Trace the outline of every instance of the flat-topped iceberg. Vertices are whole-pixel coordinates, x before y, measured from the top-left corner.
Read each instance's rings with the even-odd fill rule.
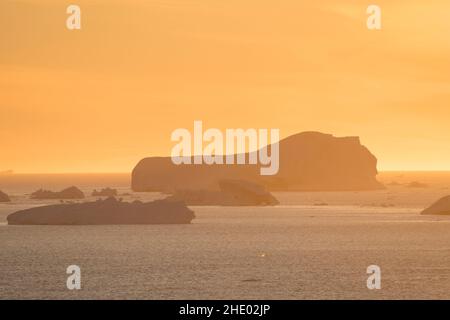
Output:
[[[285,138],[279,142],[279,170],[276,175],[262,176],[260,172],[261,164],[181,164],[175,165],[170,157],[152,157],[143,159],[137,164],[132,173],[132,190],[140,192],[155,191],[173,193],[178,190],[218,190],[218,182],[223,179],[244,180],[265,186],[270,191],[350,191],[375,190],[385,188],[376,178],[377,172],[377,159],[368,149],[361,144],[358,137],[335,137],[329,134],[324,134],[316,132],[305,132]],[[245,160],[249,157],[250,153],[246,153]]]
[[[16,212],[7,217],[8,224],[13,225],[123,225],[146,224],[189,224],[195,217],[194,212],[189,209],[183,202],[175,201],[161,200],[145,203],[139,201],[135,201],[131,203],[119,201],[112,197],[102,200],[98,200],[93,202],[61,204],[37,207]]]
[[[208,190],[192,190],[188,189],[184,190],[179,190],[167,199],[170,200],[179,200],[183,201],[188,205],[193,205],[200,206],[204,205],[233,206],[271,206],[279,204],[279,202],[271,193],[267,191],[265,187],[251,182],[239,180],[220,180],[219,185],[220,191]]]

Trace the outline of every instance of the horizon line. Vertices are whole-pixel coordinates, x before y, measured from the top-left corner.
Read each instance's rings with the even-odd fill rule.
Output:
[[[111,174],[131,174],[132,171],[127,172],[123,171],[112,172],[110,171],[105,172],[99,171],[83,172],[79,172],[73,171],[75,172],[24,172],[0,173],[0,177],[18,175],[79,175],[91,175],[106,174],[104,175]],[[437,169],[433,170],[429,169],[394,169],[378,170],[378,173],[401,172],[412,172],[435,173],[439,173],[450,172],[450,168],[448,169]]]

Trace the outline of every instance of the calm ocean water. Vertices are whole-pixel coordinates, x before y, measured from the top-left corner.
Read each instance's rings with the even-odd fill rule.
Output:
[[[450,193],[442,186],[425,190],[411,190],[399,187],[375,192],[341,193],[280,193],[275,195],[281,200],[281,206],[271,208],[241,207],[192,207],[197,216],[192,225],[152,226],[9,226],[5,224],[7,215],[22,208],[45,204],[29,200],[26,194],[35,190],[37,181],[11,182],[6,186],[0,177],[0,188],[12,194],[13,204],[0,204],[0,299],[23,298],[105,299],[109,298],[142,299],[351,299],[450,298],[450,217],[419,216],[420,210],[441,196]],[[126,175],[99,181],[80,179],[76,184],[89,194],[95,187],[117,186],[125,199],[154,199],[162,196],[158,194],[130,193]],[[382,274],[382,290],[368,290],[366,286],[366,267],[372,264],[380,265]],[[74,264],[81,267],[82,290],[69,291],[66,287],[66,267]],[[68,181],[61,178],[42,184],[47,188],[68,186]]]

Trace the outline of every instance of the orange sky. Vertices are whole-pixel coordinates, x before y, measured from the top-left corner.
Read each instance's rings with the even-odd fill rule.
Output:
[[[205,127],[232,128],[279,128],[282,138],[296,132],[315,130],[340,136],[355,135],[378,157],[380,170],[450,170],[450,2],[446,0],[379,0],[375,2],[356,0],[311,1],[291,0],[72,0],[1,0],[0,9],[0,170],[12,169],[19,172],[128,172],[143,157],[153,155],[169,155],[172,145],[170,134],[175,128],[186,127],[191,129],[194,120],[203,120]],[[374,2],[383,9],[383,31],[369,31],[366,27],[366,7]],[[70,31],[65,28],[66,8],[72,2],[82,8],[82,31]]]

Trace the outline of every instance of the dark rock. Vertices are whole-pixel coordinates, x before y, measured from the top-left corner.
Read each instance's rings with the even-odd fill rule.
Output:
[[[98,196],[103,197],[101,196],[108,197],[113,197],[117,196],[118,193],[116,189],[106,188],[105,188],[100,191],[94,190],[92,194],[92,196]]]
[[[422,215],[450,215],[450,196],[447,196],[442,198],[421,212]]]
[[[134,169],[132,173],[132,190],[137,191],[155,191],[172,193],[178,190],[218,190],[218,181],[225,179],[244,180],[263,185],[270,191],[349,191],[382,189],[383,185],[376,180],[377,170],[377,159],[371,154],[367,148],[361,145],[358,137],[350,137],[338,138],[331,135],[314,132],[306,132],[291,136],[279,142],[279,172],[272,176],[260,176],[260,165],[243,164],[239,165],[209,165],[205,164],[189,165],[185,164],[177,165],[173,164],[170,157],[154,157],[141,160]]]
[[[171,200],[183,201],[189,205],[209,205],[232,206],[256,206],[275,205],[279,204],[278,200],[262,186],[250,182],[237,180],[220,180],[219,185],[220,191],[206,190],[180,190],[176,192],[171,196],[166,199]]]
[[[31,194],[31,198],[34,199],[82,199],[85,197],[82,191],[76,187],[72,186],[59,192],[54,192],[46,190],[41,189]]]
[[[19,211],[7,216],[8,224],[13,225],[84,225],[151,224],[189,224],[195,217],[194,212],[187,208],[185,204],[180,202],[161,200],[145,203],[138,201],[131,203],[119,201],[112,197],[104,200],[99,200],[91,202],[68,204],[60,204],[33,208]]]
[[[1,191],[0,192],[0,202],[9,202],[11,201],[8,195]]]

